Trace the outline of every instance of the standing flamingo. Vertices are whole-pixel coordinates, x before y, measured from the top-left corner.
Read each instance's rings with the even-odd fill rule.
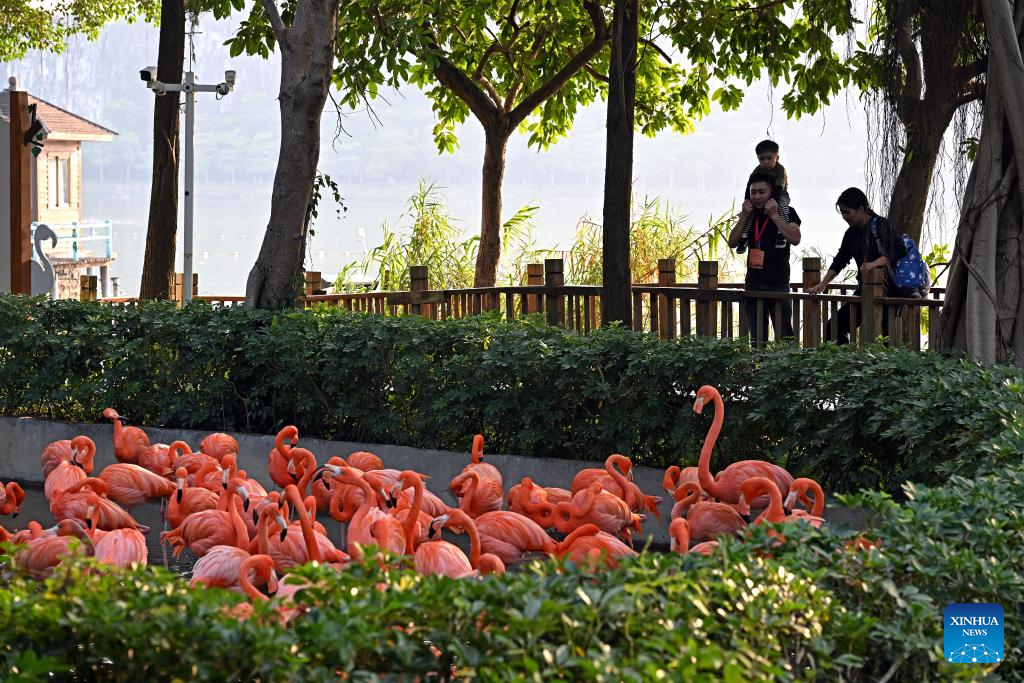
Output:
[[[69,440],[63,440],[52,442],[45,447],[41,455],[41,462],[44,479],[63,462],[68,462],[81,468],[85,474],[91,474],[94,466],[93,460],[96,452],[95,443],[88,437],[81,435]]]
[[[385,469],[382,460],[376,455],[370,452],[361,451],[351,453],[346,460],[348,465],[364,472]]]
[[[161,533],[160,542],[171,542],[173,555],[177,558],[186,547],[194,554],[201,557],[214,547],[220,545],[231,545],[241,549],[247,550],[249,546],[249,538],[245,523],[233,502],[234,496],[243,495],[244,489],[239,479],[231,480],[228,488],[222,492],[226,509],[204,510],[187,516],[178,527],[170,531]]]
[[[589,571],[595,571],[599,560],[603,558],[605,567],[614,570],[622,557],[637,557],[638,553],[613,536],[603,531],[596,524],[584,524],[574,530],[560,543],[556,546],[555,555],[565,558],[579,566],[586,566]]]
[[[503,486],[502,476],[499,470],[493,465],[483,462],[484,437],[480,434],[476,434],[473,438],[471,456],[471,463],[465,466],[462,471],[464,473],[473,470],[477,471],[482,478],[489,478],[494,480],[501,486]]]
[[[90,494],[95,493],[98,497],[97,507],[98,521],[97,528],[108,531],[118,528],[133,528],[148,533],[149,528],[139,524],[130,514],[114,502],[106,498],[108,486],[102,479],[90,477],[82,480],[63,491],[58,492],[50,502],[50,508],[56,519],[60,520],[72,518],[86,524],[90,516],[88,510]]]
[[[753,477],[767,477],[773,480],[785,496],[793,480],[792,476],[783,468],[768,462],[759,460],[743,460],[731,464],[712,478],[709,467],[713,448],[720,433],[724,418],[724,405],[718,390],[707,384],[698,390],[693,410],[699,414],[709,401],[713,403],[715,410],[712,426],[705,439],[700,455],[698,466],[699,481],[701,488],[711,496],[719,501],[727,503],[735,503],[739,501],[741,484],[746,480]],[[767,504],[767,498],[761,498],[755,501],[749,501],[752,506],[759,507]]]
[[[399,476],[399,480],[392,488],[391,495],[394,496],[400,491],[411,487],[414,491],[412,500],[404,510],[395,509],[395,515],[403,525],[406,541],[404,551],[405,555],[413,555],[416,546],[427,540],[428,531],[432,520],[423,521],[422,504],[425,489],[421,475],[411,470],[403,470]]]
[[[691,551],[703,555],[712,555],[719,546],[718,541],[707,541],[697,544],[691,549],[689,546],[691,538],[691,531],[687,519],[683,518],[674,518],[670,524],[669,530],[670,540],[670,551],[682,554],[686,554]]]
[[[0,488],[0,515],[9,515],[15,518],[19,513],[21,504],[25,498],[25,493],[21,486],[16,482],[9,482]]]
[[[786,516],[782,503],[782,495],[774,481],[765,477],[755,477],[743,482],[739,508],[740,514],[749,514],[750,502],[756,496],[760,494],[767,494],[769,498],[769,505],[753,523],[757,525],[767,522],[772,523],[805,521],[815,527],[819,527],[826,521],[820,517],[805,514]]]
[[[520,483],[510,488],[507,497],[508,510],[526,516],[545,529],[554,527],[554,512],[556,503],[549,500],[546,488],[535,486],[531,477],[524,477]],[[571,493],[567,500],[571,500]]]
[[[472,517],[477,517],[486,512],[501,510],[504,502],[504,494],[500,482],[489,477],[484,477],[475,469],[469,469],[451,480],[449,487],[460,498],[458,507]]]
[[[103,412],[103,417],[113,421],[114,433],[113,437],[115,457],[120,462],[138,463],[138,458],[141,452],[150,445],[148,437],[143,430],[136,427],[123,426],[127,419],[122,417],[112,408],[106,408]]]
[[[416,550],[414,561],[417,571],[426,575],[443,575],[453,578],[460,578],[477,576],[481,567],[481,562],[484,558],[481,552],[481,541],[475,522],[462,510],[454,509],[449,513],[436,518],[431,525],[429,535],[439,534],[441,527],[458,527],[466,531],[470,539],[470,552],[468,558],[457,546],[442,540],[431,540],[420,545]],[[500,559],[492,555],[485,561],[496,568],[500,566],[496,573],[504,572],[504,567],[500,565]]]
[[[181,449],[188,453],[192,451],[185,442],[176,441],[169,445],[160,443],[152,444],[138,452],[138,465],[160,476],[167,476],[174,472],[177,458],[177,451]]]
[[[364,556],[363,547],[374,545],[397,554],[402,554],[406,548],[406,533],[400,521],[395,517],[389,515],[377,506],[377,499],[368,482],[354,470],[343,467],[341,473],[335,476],[343,482],[357,486],[364,492],[363,501],[348,525],[347,534],[347,549],[350,556],[357,561],[362,560]]]
[[[280,429],[275,439],[275,447],[270,451],[268,456],[269,460],[268,473],[275,485],[283,489],[289,484],[297,483],[298,478],[290,467],[290,448],[285,442],[290,441],[292,447],[298,443],[298,430],[293,424]]]
[[[217,508],[219,496],[210,490],[196,486],[186,486],[188,471],[183,467],[179,467],[176,472],[176,491],[170,496],[165,515],[166,519],[172,528],[180,526],[187,516],[203,510],[213,510]]]
[[[88,496],[87,524],[95,550],[95,556],[99,562],[126,568],[137,566],[145,566],[148,562],[148,552],[143,534],[135,528],[121,528],[105,531],[99,528],[100,497],[93,493]]]
[[[272,556],[278,572],[285,573],[295,567],[311,561],[324,562],[339,569],[350,560],[348,555],[335,547],[326,535],[314,529],[311,516],[295,485],[290,483],[285,489],[285,499],[291,504],[290,509],[294,511],[298,520],[298,526],[291,524],[286,527],[281,538],[274,537],[269,539],[269,545],[267,549],[260,548],[260,552]]]
[[[140,504],[150,498],[165,498],[171,495],[175,490],[175,485],[167,479],[156,474],[141,466],[129,463],[116,463],[105,467],[97,477],[108,484],[108,497],[121,505],[128,507]]]
[[[825,495],[819,483],[809,478],[799,478],[794,480],[784,503],[784,508],[790,511],[790,515],[800,515],[808,513],[813,516],[819,517],[823,515],[825,504]],[[807,508],[807,512],[794,508],[796,502],[800,502]],[[813,505],[807,494],[808,490],[814,494]]]

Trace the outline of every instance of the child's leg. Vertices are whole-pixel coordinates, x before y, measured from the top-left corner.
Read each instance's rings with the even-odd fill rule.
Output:
[[[790,197],[787,189],[780,189],[778,202],[779,208],[779,212],[784,221],[789,222],[789,215]]]

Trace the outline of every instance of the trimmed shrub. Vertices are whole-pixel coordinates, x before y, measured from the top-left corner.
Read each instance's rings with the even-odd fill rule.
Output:
[[[692,338],[670,342],[618,329],[601,330],[585,337],[532,320],[505,323],[490,315],[438,322],[413,317],[391,318],[327,309],[278,313],[240,308],[217,310],[198,303],[183,311],[163,302],[128,308],[69,301],[47,302],[0,295],[0,410],[3,414],[98,422],[103,407],[113,406],[141,425],[268,433],[295,423],[303,435],[368,443],[395,443],[424,448],[467,450],[472,433],[484,433],[488,451],[578,459],[600,459],[618,451],[645,465],[694,464],[712,415],[692,413],[693,392],[705,382],[719,387],[726,403],[726,422],[713,467],[746,457],[765,457],[820,481],[829,491],[880,487],[894,493],[905,479],[935,484],[954,474],[972,475],[1002,463],[1019,462],[1024,448],[1024,374],[1014,367],[978,365],[953,356],[876,348],[864,351],[827,345],[816,350],[787,347],[752,350],[743,342]]]
[[[1012,504],[1024,494],[1024,468],[1014,467],[974,480],[956,478],[945,488],[908,487],[904,506],[877,492],[849,499],[877,511],[877,526],[870,534],[881,549],[846,550],[847,536],[801,524],[783,525],[784,541],[777,545],[766,527],[752,528],[742,540],[727,540],[712,557],[645,554],[614,571],[590,575],[553,562],[534,562],[517,572],[477,581],[418,576],[406,567],[380,567],[376,560],[338,572],[310,566],[298,570],[312,585],[298,593],[302,611],[288,629],[276,621],[277,601],[257,605],[254,618],[239,624],[225,612],[242,597],[224,590],[188,590],[183,580],[154,567],[128,572],[99,568],[84,560],[69,562],[42,584],[14,574],[0,592],[0,664],[13,680],[36,680],[54,671],[54,680],[97,681],[178,680],[323,680],[432,679],[619,681],[676,680],[934,681],[1024,679],[1024,636],[1016,626],[1008,627],[1005,660],[999,665],[948,664],[942,659],[943,609],[948,602],[1000,602],[1012,626],[1024,619],[1024,518]]]

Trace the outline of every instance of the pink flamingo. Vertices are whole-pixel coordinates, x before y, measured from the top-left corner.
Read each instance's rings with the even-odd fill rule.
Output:
[[[362,560],[364,556],[363,548],[373,545],[397,554],[402,554],[406,548],[406,533],[400,521],[396,518],[387,514],[377,506],[377,500],[368,482],[354,470],[343,467],[341,473],[335,476],[342,482],[360,487],[364,494],[363,501],[349,523],[347,531],[347,550],[354,560]]]
[[[14,554],[13,563],[16,568],[38,578],[47,578],[59,563],[69,555],[72,537],[79,539],[84,545],[86,553],[90,555],[94,554],[94,546],[88,534],[78,521],[73,519],[66,519],[61,521],[47,533],[43,533],[26,540],[21,548]]]
[[[201,557],[216,545],[230,545],[248,551],[249,539],[245,523],[233,502],[234,496],[243,495],[244,489],[239,479],[231,480],[228,488],[222,492],[226,509],[222,510],[203,510],[187,516],[178,527],[170,531],[161,533],[160,541],[172,544],[173,554],[176,559],[186,547],[194,554]]]
[[[236,454],[240,451],[237,441],[232,437],[225,433],[212,433],[207,436],[200,442],[199,451],[215,459],[220,462],[225,455],[232,454]]]
[[[531,477],[524,477],[520,483],[510,488],[507,497],[508,510],[524,515],[545,529],[553,527],[555,506],[559,501],[552,502],[548,497],[548,492],[545,488],[536,486]],[[571,494],[569,494],[567,501],[571,501]]]
[[[138,465],[127,463],[115,463],[104,468],[97,477],[108,484],[108,497],[121,505],[128,507],[140,504],[150,498],[165,498],[171,495],[175,490],[175,485],[170,481]]]
[[[87,475],[92,473],[94,465],[93,461],[96,451],[95,443],[88,437],[81,435],[69,440],[62,440],[49,443],[42,453],[41,462],[45,480],[62,462],[68,462],[81,468]]]
[[[660,520],[660,512],[658,508],[661,498],[656,496],[646,496],[632,480],[632,461],[622,454],[613,454],[606,459],[604,469],[594,468],[588,468],[580,471],[574,477],[571,488],[573,495],[587,488],[594,482],[599,482],[604,490],[623,499],[634,512],[642,513],[646,510],[654,513],[655,517]],[[621,473],[616,467],[621,468]]]
[[[9,482],[0,488],[0,515],[9,515],[13,518],[18,516],[21,504],[25,498],[25,493],[21,486],[16,482]]]
[[[520,563],[537,553],[549,555],[554,552],[557,544],[536,522],[518,513],[505,511],[492,511],[479,516],[474,520],[480,536],[483,552],[492,554],[500,558],[505,565]]]
[[[463,473],[473,470],[477,471],[482,478],[489,478],[495,480],[499,486],[503,486],[502,476],[499,470],[494,466],[488,463],[483,462],[484,437],[480,434],[476,434],[473,438],[471,455],[472,461],[462,469]]]
[[[364,472],[385,469],[382,460],[376,455],[370,452],[362,451],[357,451],[348,456],[347,460],[348,466],[353,467]]]
[[[124,426],[126,419],[122,417],[112,408],[108,408],[103,411],[103,417],[113,421],[114,433],[113,437],[115,457],[120,462],[138,463],[139,454],[150,445],[148,436],[140,428]]]
[[[145,566],[148,562],[148,552],[143,534],[136,529],[122,528],[104,531],[99,528],[100,497],[93,493],[88,496],[87,524],[95,550],[95,556],[99,562],[126,568],[137,566]]]
[[[765,522],[774,523],[787,522],[805,522],[819,528],[824,522],[822,518],[806,514],[786,516],[782,503],[782,495],[774,481],[764,477],[757,477],[743,482],[740,503],[740,514],[748,514],[751,503],[747,502],[759,494],[767,494],[769,498],[769,505],[754,522],[755,526]]]
[[[212,510],[217,509],[219,496],[212,491],[198,486],[186,487],[188,472],[184,467],[179,467],[176,472],[176,491],[170,496],[165,516],[172,528],[180,526],[186,517],[194,513],[204,510]]]
[[[96,503],[98,518],[97,528],[108,531],[118,528],[132,528],[148,533],[149,528],[139,524],[130,514],[114,502],[106,498],[108,488],[106,482],[98,478],[91,477],[82,480],[63,491],[58,492],[50,502],[50,508],[56,519],[61,520],[71,518],[86,523],[90,516],[88,512],[90,493],[96,493],[99,501]]]
[[[415,568],[423,575],[443,575],[453,578],[478,577],[485,566],[495,573],[504,573],[504,567],[496,556],[486,557],[481,551],[481,540],[475,522],[462,510],[454,509],[449,513],[436,518],[431,525],[429,533],[431,537],[439,533],[442,527],[457,527],[465,530],[470,539],[470,552],[468,558],[457,546],[442,540],[431,540],[420,545],[416,550],[414,560]]]
[[[577,493],[569,503],[560,503],[556,506],[554,520],[556,529],[563,533],[569,533],[582,524],[593,523],[603,531],[631,539],[631,530],[642,531],[641,525],[644,520],[644,516],[633,513],[625,502],[620,498],[604,491],[600,483],[595,481],[588,488]]]
[[[425,489],[421,475],[411,470],[403,470],[399,476],[399,481],[394,484],[391,493],[392,497],[404,490],[409,488],[413,488],[413,496],[411,501],[403,511],[396,508],[395,515],[402,524],[405,535],[405,543],[404,554],[413,555],[416,547],[421,543],[427,541],[428,530],[432,520],[428,519],[424,521],[421,507]]]
[[[460,498],[458,507],[472,517],[477,517],[486,512],[502,510],[504,495],[500,482],[489,477],[482,477],[476,469],[469,469],[451,480],[449,487]]]
[[[294,447],[298,442],[298,430],[295,426],[289,425],[280,430],[275,439],[275,447],[270,451],[268,472],[273,482],[280,488],[284,489],[287,485],[296,483],[298,479],[290,465],[290,447],[285,443],[286,439]]]
[[[603,531],[596,524],[584,524],[573,530],[561,543],[556,546],[555,555],[569,560],[578,566],[585,567],[590,571],[595,571],[603,558],[604,567],[615,570],[621,557],[637,557],[638,553],[613,536]]]
[[[708,401],[713,403],[715,410],[713,424],[706,437],[702,448],[698,465],[699,482],[702,489],[715,499],[727,503],[735,503],[739,501],[741,484],[746,480],[753,477],[767,477],[773,480],[780,491],[787,492],[794,478],[786,470],[774,464],[759,460],[744,460],[733,463],[712,478],[709,467],[713,447],[720,433],[724,417],[724,405],[718,390],[707,384],[698,390],[693,410],[700,414]],[[767,498],[749,502],[756,507],[767,505]]]
[[[822,488],[815,480],[808,478],[799,478],[794,480],[784,503],[784,508],[789,511],[791,515],[805,515],[808,511],[811,516],[820,517],[824,514],[825,498]],[[807,512],[794,508],[796,502],[800,502],[807,508]],[[808,491],[814,494],[813,504],[807,495]]]
[[[693,552],[707,556],[713,554],[719,545],[718,541],[706,541],[695,545],[692,549],[689,547],[691,535],[690,528],[686,518],[674,518],[670,524],[669,530],[671,546],[670,544],[670,551],[682,554]]]
[[[324,562],[339,569],[350,560],[349,556],[334,546],[326,535],[315,530],[311,521],[312,517],[294,484],[289,484],[285,489],[285,499],[291,503],[290,509],[294,511],[298,520],[298,528],[293,524],[286,527],[281,538],[268,539],[267,549],[260,548],[260,552],[272,556],[278,572],[285,573],[295,567],[311,561]]]
[[[174,473],[178,448],[190,453],[191,449],[185,442],[177,441],[169,445],[160,443],[152,444],[138,453],[138,464],[144,468],[160,476],[166,476]],[[174,453],[170,450],[175,447]]]
[[[700,501],[700,486],[695,484],[687,483],[680,486],[675,495],[678,501],[673,510],[672,519],[677,519],[685,512],[688,525],[688,531],[696,542],[707,541],[721,534],[734,535],[748,525],[735,508],[727,504],[709,501]],[[685,493],[685,497],[680,496]]]

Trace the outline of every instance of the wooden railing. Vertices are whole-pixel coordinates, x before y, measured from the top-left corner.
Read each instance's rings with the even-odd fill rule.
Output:
[[[778,329],[758,325],[751,336],[747,307],[758,321],[766,314],[781,322],[785,306],[791,306],[791,321],[795,339],[804,347],[816,346],[826,339],[836,340],[845,322],[849,322],[850,341],[862,344],[885,335],[889,344],[919,349],[935,346],[938,310],[942,305],[943,288],[933,288],[926,299],[883,298],[881,270],[870,271],[858,296],[854,284],[831,285],[826,293],[814,296],[807,291],[820,282],[821,259],[804,258],[802,282],[791,283],[789,292],[745,291],[741,283],[718,283],[718,262],[699,262],[697,283],[676,283],[674,258],[659,260],[658,283],[632,285],[632,329],[670,339],[695,335],[724,338],[751,337],[755,344],[778,338]],[[562,259],[547,259],[544,264],[529,264],[527,285],[437,290],[430,289],[426,266],[410,267],[411,291],[315,294],[322,286],[319,273],[307,273],[306,295],[299,300],[303,307],[336,306],[348,310],[381,315],[418,315],[437,320],[460,318],[495,310],[508,320],[542,312],[548,323],[586,334],[601,325],[601,285],[564,285]],[[196,296],[192,299],[223,307],[244,304],[243,296]],[[136,299],[103,299],[111,304],[132,304]]]

